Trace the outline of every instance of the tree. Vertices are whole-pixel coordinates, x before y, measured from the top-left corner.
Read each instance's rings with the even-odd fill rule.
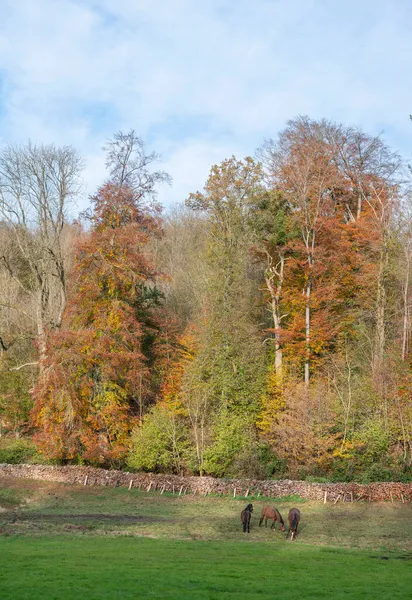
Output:
[[[195,437],[200,471],[204,469],[204,457],[207,446],[214,443],[214,436],[218,434],[218,423],[224,417],[227,423],[243,414],[246,422],[252,426],[260,405],[260,398],[264,375],[263,349],[257,323],[257,297],[254,277],[249,250],[251,241],[248,217],[253,196],[262,194],[261,169],[250,157],[240,162],[233,157],[213,167],[203,191],[189,196],[188,205],[203,212],[207,220],[207,249],[206,260],[208,269],[202,311],[198,318],[197,351],[185,374],[184,391]]]
[[[285,281],[286,260],[291,249],[289,243],[294,235],[289,205],[285,199],[277,190],[265,192],[259,197],[252,200],[249,220],[253,235],[253,251],[259,261],[263,263],[264,280],[269,296],[269,308],[272,318],[272,327],[267,330],[269,334],[273,333],[275,345],[275,356],[274,369],[281,383],[283,372],[283,330],[282,322],[288,315],[282,312],[282,294]]]
[[[160,157],[156,152],[147,153],[145,142],[132,130],[125,132],[120,131],[115,134],[113,139],[108,141],[104,147],[106,154],[106,166],[109,171],[109,180],[111,185],[115,185],[120,188],[125,187],[133,191],[137,200],[142,199],[147,204],[149,199],[153,201],[156,197],[157,193],[157,185],[160,183],[171,183],[171,177],[166,172],[159,170],[155,171],[151,170],[150,166],[160,161]]]
[[[250,393],[260,370],[256,363],[261,354],[258,329],[254,320],[256,313],[256,298],[251,276],[249,248],[251,244],[248,225],[249,204],[253,195],[261,193],[261,169],[250,157],[240,162],[233,157],[212,168],[203,193],[198,192],[189,196],[188,205],[195,209],[202,210],[209,216],[207,251],[207,260],[209,267],[208,288],[204,303],[204,326],[208,332],[203,341],[208,348],[211,388],[216,385],[215,393],[223,404],[231,404],[233,408],[254,404],[256,396]]]
[[[289,202],[296,221],[296,226],[300,231],[306,257],[305,289],[304,293],[305,303],[305,353],[304,379],[307,390],[309,385],[311,349],[311,300],[314,284],[314,274],[318,237],[324,222],[334,212],[334,201],[333,192],[337,185],[337,174],[330,147],[324,142],[320,125],[304,116],[289,122],[285,130],[280,134],[277,142],[267,141],[262,151],[269,169],[273,186],[284,193]]]
[[[65,241],[65,229],[69,207],[81,190],[80,173],[84,164],[72,147],[37,146],[30,143],[20,147],[8,146],[0,154],[0,213],[8,230],[13,236],[12,252],[2,252],[0,267],[11,285],[20,289],[20,295],[31,308],[28,318],[35,325],[40,362],[40,366],[46,358],[47,332],[60,328],[67,300],[67,267],[70,259]],[[2,309],[22,314],[23,309],[19,303],[3,303]]]
[[[50,338],[50,356],[45,365],[47,375],[40,381],[36,391],[33,419],[39,430],[36,436],[37,443],[46,455],[63,460],[71,460],[79,457],[90,462],[115,464],[125,458],[130,440],[130,432],[135,423],[134,415],[142,416],[144,406],[150,400],[152,375],[157,357],[161,357],[166,341],[160,332],[161,321],[158,309],[162,297],[155,284],[157,274],[146,252],[151,237],[161,233],[161,222],[156,210],[149,206],[153,190],[143,186],[140,190],[129,185],[125,176],[103,185],[92,199],[93,210],[89,215],[91,231],[84,234],[77,248],[69,302],[65,315],[64,330]],[[137,182],[138,173],[133,170],[128,182]],[[134,159],[133,148],[128,147],[132,168]],[[143,200],[148,193],[148,204]]]

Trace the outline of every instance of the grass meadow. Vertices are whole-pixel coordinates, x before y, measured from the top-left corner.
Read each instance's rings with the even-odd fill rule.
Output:
[[[405,599],[412,596],[412,505],[405,503],[348,503],[336,505],[302,501],[298,498],[270,499],[252,499],[255,509],[250,534],[243,534],[239,515],[247,500],[224,497],[177,496],[119,488],[96,488],[4,478],[0,480],[0,599],[142,598],[235,599],[300,598]],[[286,519],[289,508],[298,506],[302,514],[298,537],[292,544],[281,531],[258,526],[260,511],[265,504],[274,504]]]

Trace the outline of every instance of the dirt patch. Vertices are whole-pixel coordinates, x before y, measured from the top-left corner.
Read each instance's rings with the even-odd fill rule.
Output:
[[[3,513],[17,509],[19,507],[19,503],[5,500],[0,500],[0,513]]]
[[[107,522],[132,524],[143,523],[151,523],[168,521],[167,519],[136,515],[119,515],[94,513],[88,514],[66,514],[34,513],[26,512],[15,515],[16,521],[45,521],[55,523],[63,523],[69,521],[100,521]]]

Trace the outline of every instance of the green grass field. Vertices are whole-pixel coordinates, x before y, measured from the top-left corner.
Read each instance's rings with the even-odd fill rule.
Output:
[[[412,596],[412,507],[408,504],[370,504],[366,503],[327,505],[290,499],[280,501],[253,499],[255,511],[250,535],[242,533],[239,515],[246,500],[220,497],[169,496],[123,489],[89,488],[24,480],[0,479],[0,599],[120,598],[223,598],[251,599],[256,598],[405,599]],[[300,532],[295,542],[286,541],[283,532],[258,527],[260,510],[265,503],[275,504],[285,518],[291,505],[298,505],[302,514]]]

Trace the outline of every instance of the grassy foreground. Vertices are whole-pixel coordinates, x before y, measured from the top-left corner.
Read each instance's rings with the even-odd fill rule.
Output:
[[[133,538],[27,538],[0,538],[0,593],[2,599],[45,599],[102,598],[234,599],[275,598],[289,599],[324,598],[382,599],[395,600],[410,597],[410,587],[412,583],[412,563],[394,555],[386,559],[364,551],[350,551],[291,544],[275,545],[252,543],[245,544]]]
[[[213,497],[169,496],[123,489],[89,488],[24,480],[0,479],[0,599],[132,598],[209,599],[297,598],[404,599],[411,596],[412,573],[412,507],[408,504],[373,504],[363,503],[328,505],[296,499],[271,500],[253,499],[255,510],[250,536],[241,531],[239,514],[246,500]],[[260,509],[266,503],[275,504],[285,517],[291,505],[298,505],[302,513],[300,533],[295,543],[286,542],[282,532],[258,527]]]

